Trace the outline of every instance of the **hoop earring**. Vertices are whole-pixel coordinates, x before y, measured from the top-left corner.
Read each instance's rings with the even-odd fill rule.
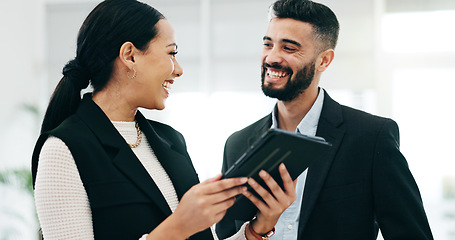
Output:
[[[130,77],[129,74],[129,70],[127,73],[127,77],[130,79],[134,79],[136,77],[137,71],[133,68],[135,67],[132,67],[133,71],[134,71],[133,76]]]

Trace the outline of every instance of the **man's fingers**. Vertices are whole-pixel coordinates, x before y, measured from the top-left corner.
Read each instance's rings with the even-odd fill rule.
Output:
[[[261,170],[259,174],[266,184],[271,191],[271,197],[272,195],[274,199],[278,199],[284,197],[284,195],[285,195],[283,190],[278,184],[272,177],[272,176],[265,171],[263,170]],[[261,197],[263,197],[262,194]]]
[[[275,199],[276,198],[252,178],[251,177],[248,181],[248,183],[259,196],[264,200],[266,205],[269,207],[271,207],[275,205],[277,200]],[[265,171],[261,170],[262,174],[261,172],[260,175],[264,175],[264,173],[267,175],[268,175]]]
[[[283,163],[282,162],[279,166],[279,170],[283,183],[284,189],[286,192],[287,193],[293,192],[295,191],[291,191],[295,188],[297,182],[297,178],[295,181],[292,181],[292,179],[287,169]]]
[[[246,191],[242,194],[246,197],[257,207],[259,211],[264,212],[268,210],[268,206],[261,200],[259,199],[254,195],[250,192],[248,191]]]

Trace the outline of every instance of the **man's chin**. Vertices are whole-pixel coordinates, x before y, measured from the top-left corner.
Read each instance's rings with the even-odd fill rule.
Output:
[[[275,98],[279,99],[283,97],[283,90],[278,88],[274,88],[270,86],[268,86],[262,85],[262,90],[264,94],[265,95],[271,98]]]
[[[293,100],[300,94],[305,90],[296,91],[295,89],[279,88],[268,86],[263,84],[261,88],[262,88],[263,93],[268,97],[276,99],[284,102],[288,102]]]

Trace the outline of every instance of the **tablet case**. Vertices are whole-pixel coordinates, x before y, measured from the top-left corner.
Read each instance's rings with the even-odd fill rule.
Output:
[[[324,155],[332,145],[320,137],[313,137],[274,128],[266,132],[224,173],[222,178],[243,177],[251,177],[254,179],[266,189],[269,190],[264,181],[259,177],[258,173],[262,169],[269,173],[282,188],[283,185],[278,168],[280,163],[284,163],[293,180],[297,178],[312,162],[322,160]],[[256,214],[257,208],[247,198],[242,195],[237,195],[235,204],[226,212],[225,218],[245,221],[250,220]],[[260,198],[255,191],[248,186],[248,190]]]

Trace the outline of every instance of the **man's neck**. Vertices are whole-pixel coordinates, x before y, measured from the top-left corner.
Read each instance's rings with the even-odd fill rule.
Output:
[[[308,89],[303,93],[293,100],[285,102],[281,101],[277,101],[278,112],[278,116],[279,128],[289,131],[295,132],[298,126],[302,120],[310,110],[317,98],[319,90],[318,88],[314,89]]]

